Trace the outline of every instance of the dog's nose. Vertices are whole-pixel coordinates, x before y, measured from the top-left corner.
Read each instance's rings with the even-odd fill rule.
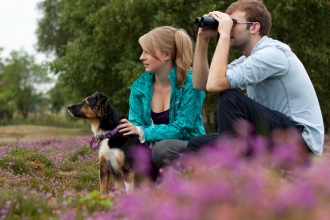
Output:
[[[68,110],[72,109],[72,105],[68,105]]]

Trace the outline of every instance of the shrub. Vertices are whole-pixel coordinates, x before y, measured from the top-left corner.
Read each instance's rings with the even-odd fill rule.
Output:
[[[0,168],[3,169],[7,169],[13,171],[13,172],[15,175],[22,174],[29,174],[31,173],[31,169],[30,168],[27,164],[25,160],[18,158],[13,158],[10,156],[5,156],[0,159]]]
[[[78,150],[79,151],[74,152],[74,154],[69,157],[69,161],[73,161],[74,162],[78,160],[80,156],[81,157],[84,157],[85,155],[89,155],[93,153],[94,151],[90,148],[85,147]]]

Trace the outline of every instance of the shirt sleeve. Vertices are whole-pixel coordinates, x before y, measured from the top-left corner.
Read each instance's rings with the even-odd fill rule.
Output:
[[[275,47],[268,47],[259,50],[244,59],[244,57],[237,60],[228,65],[226,75],[231,86],[233,88],[245,89],[250,86],[257,83],[262,81],[270,77],[275,77],[283,75],[288,73],[289,67],[289,62],[287,57],[285,53],[279,49]]]

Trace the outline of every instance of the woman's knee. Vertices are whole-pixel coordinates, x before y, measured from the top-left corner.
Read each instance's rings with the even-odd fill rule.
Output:
[[[184,150],[186,147],[187,142],[176,140],[168,139],[170,140],[163,140],[156,143],[152,149],[152,160],[155,166],[159,168],[162,167],[167,164],[171,162],[170,161],[174,159],[179,155],[180,151]]]
[[[158,161],[162,159],[166,153],[165,146],[164,148],[165,144],[164,141],[159,141],[161,142],[158,142],[153,146],[152,151],[152,157],[153,161]]]

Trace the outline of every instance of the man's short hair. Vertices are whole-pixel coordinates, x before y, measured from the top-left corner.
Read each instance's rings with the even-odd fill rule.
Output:
[[[226,13],[230,15],[231,14],[235,11],[238,10],[245,12],[246,12],[246,20],[248,21],[255,22],[259,22],[261,27],[259,32],[260,36],[264,36],[265,35],[269,36],[269,34],[271,27],[272,23],[272,19],[270,14],[266,7],[262,2],[263,1],[255,0],[239,0],[233,3],[227,8]]]

